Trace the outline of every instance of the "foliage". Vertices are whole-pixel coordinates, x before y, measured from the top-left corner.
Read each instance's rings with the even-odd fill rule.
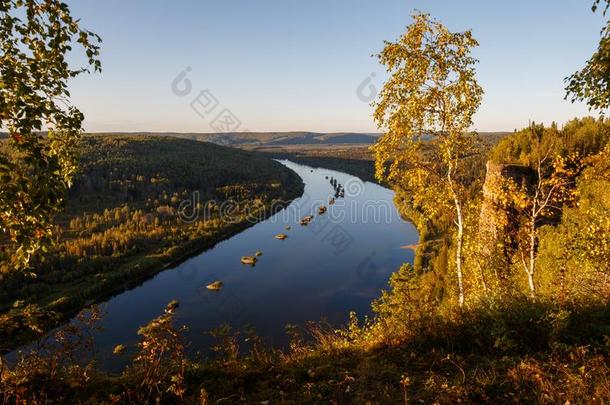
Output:
[[[165,313],[139,329],[138,333],[141,337],[136,354],[133,359],[132,364],[124,373],[125,386],[123,399],[131,403],[158,403],[164,401],[179,401],[183,399],[185,394],[185,376],[187,365],[185,350],[186,346],[181,337],[186,327],[175,328],[172,323],[178,304],[175,300],[166,305]],[[122,348],[117,347],[114,352],[120,354]]]
[[[531,162],[529,176],[521,179],[517,179],[500,175],[493,178],[488,177],[488,192],[500,206],[500,212],[510,212],[499,226],[509,238],[516,242],[520,262],[527,276],[530,295],[534,298],[536,289],[536,257],[540,225],[557,217],[566,203],[573,202],[574,198],[575,178],[580,174],[581,168],[580,157],[577,152],[566,157],[558,156],[552,157],[553,144],[543,143],[545,131],[544,126],[532,124],[529,130],[528,146],[530,150],[526,156]],[[521,181],[520,186],[516,181]]]
[[[478,241],[474,241],[473,250],[481,249],[489,253],[484,259],[489,269],[493,269],[492,277],[501,280],[505,294],[509,286],[512,295],[519,294],[525,286],[533,296],[539,285],[545,298],[558,299],[557,284],[563,286],[569,274],[580,278],[575,269],[568,274],[564,265],[556,261],[551,265],[550,256],[565,257],[575,251],[566,246],[561,247],[560,243],[563,226],[555,226],[561,221],[566,221],[575,208],[585,204],[583,182],[587,173],[591,173],[593,161],[601,159],[603,146],[610,140],[608,123],[603,119],[584,118],[570,121],[560,131],[554,124],[549,128],[534,124],[528,128],[502,140],[491,153],[491,165],[498,173],[488,171],[485,186],[480,236]],[[600,222],[590,217],[600,237],[604,236]],[[539,266],[538,253],[540,244],[544,253]],[[603,190],[604,186],[598,182],[588,192],[594,189]],[[494,236],[483,242],[491,227]],[[493,257],[503,257],[505,261],[493,262]],[[519,277],[520,268],[524,270],[527,277]],[[573,289],[569,295],[574,298],[579,294]],[[597,194],[595,200],[599,203],[604,200]],[[601,274],[597,274],[596,282],[601,282]]]
[[[372,307],[377,316],[370,335],[386,341],[403,341],[416,335],[424,330],[429,317],[433,315],[438,303],[425,280],[419,280],[410,265],[406,264],[391,276],[389,284],[390,289],[382,292],[381,297],[373,303]]]
[[[564,80],[567,84],[566,89],[566,98],[570,98],[572,102],[578,101],[580,102],[585,101],[591,109],[604,110],[610,106],[610,21],[608,21],[601,31],[601,38],[597,49],[591,57],[586,63],[583,69],[574,73],[569,77]],[[603,7],[603,14],[605,15],[610,4],[607,0],[595,0],[591,11],[596,12],[601,2],[605,3]]]
[[[75,151],[80,136],[83,114],[69,103],[68,80],[86,71],[86,68],[71,68],[66,59],[74,43],[81,45],[89,63],[96,71],[100,71],[98,36],[79,27],[79,21],[73,18],[67,5],[58,0],[2,0],[0,4],[0,32],[2,49],[0,59],[0,128],[6,128],[11,136],[4,148],[14,152],[0,154],[0,260],[14,270],[27,269],[32,255],[51,244],[53,235],[51,221],[53,216],[59,209],[76,169]],[[44,138],[39,131],[49,130]]]
[[[440,23],[432,20],[425,14],[413,14],[414,22],[407,28],[407,32],[395,43],[387,42],[379,57],[380,63],[386,67],[390,75],[381,92],[375,110],[374,117],[379,127],[387,131],[373,147],[376,159],[376,175],[381,180],[386,180],[413,194],[413,205],[429,219],[450,211],[456,224],[457,246],[455,259],[458,287],[458,300],[461,306],[464,301],[462,278],[463,205],[467,186],[463,177],[464,161],[477,152],[478,142],[476,135],[466,132],[472,124],[472,118],[480,103],[483,93],[475,78],[475,60],[471,55],[471,49],[479,45],[470,32],[453,33]]]
[[[490,151],[480,148],[476,136],[467,132],[482,95],[475,79],[470,49],[477,44],[469,32],[454,34],[426,15],[416,14],[405,35],[395,43],[387,43],[379,58],[391,73],[375,112],[377,123],[388,131],[374,148],[377,177],[395,187],[400,213],[411,219],[422,233],[418,251],[426,253],[414,266],[404,265],[391,276],[389,287],[373,305],[374,317],[361,323],[354,313],[344,329],[313,324],[305,337],[290,327],[293,338],[287,350],[267,350],[256,337],[248,335],[249,351],[241,345],[240,334],[225,326],[211,333],[221,341],[212,349],[222,356],[195,362],[186,358],[182,329],[172,326],[177,303],[169,303],[165,313],[140,330],[141,341],[131,363],[120,376],[108,376],[73,360],[83,339],[56,335],[56,342],[69,348],[58,357],[37,351],[0,370],[1,399],[7,402],[176,402],[321,403],[415,402],[454,403],[503,402],[570,403],[610,402],[610,221],[610,132],[607,120],[587,118],[548,128],[534,124],[503,139]],[[226,226],[218,202],[233,201],[231,213],[241,224],[249,214],[293,192],[291,175],[248,154],[241,155],[239,165],[250,159],[247,174],[215,160],[224,150],[216,148],[210,158],[212,175],[204,180],[190,178],[196,146],[167,140],[91,138],[88,164],[77,184],[84,194],[76,194],[59,220],[64,238],[47,262],[37,261],[44,282],[15,294],[35,296],[68,265],[75,280],[90,280],[87,268],[102,279],[118,274],[107,267],[123,263],[131,266],[125,278],[133,278],[131,259],[200,238],[215,238]],[[27,328],[41,334],[50,315],[46,310],[66,305],[62,297],[45,308],[17,303],[21,318],[4,315],[0,321],[16,330]],[[205,196],[201,205],[193,204],[197,213],[213,214],[194,224],[177,221],[180,201],[196,190]],[[355,170],[365,169],[365,164],[332,161]],[[447,257],[455,255],[456,276]],[[209,167],[194,163],[196,174]],[[163,156],[161,164],[147,152]],[[119,344],[114,352],[120,354],[125,348]],[[9,283],[4,296],[13,294]],[[75,329],[68,335],[81,336]]]
[[[591,212],[606,221],[608,208],[608,150],[582,157],[584,169],[577,180],[577,201],[562,208],[561,223],[541,226],[537,301],[527,299],[521,285],[510,278],[498,282],[506,291],[518,293],[490,295],[480,300],[470,299],[480,293],[481,283],[474,280],[475,272],[470,266],[465,279],[470,292],[464,308],[460,310],[438,290],[452,285],[440,269],[441,255],[433,255],[424,272],[405,265],[391,277],[389,289],[374,304],[375,318],[361,323],[353,314],[347,327],[338,329],[314,325],[303,335],[292,332],[295,337],[286,351],[265,349],[257,339],[248,349],[229,328],[214,331],[220,342],[214,348],[222,357],[191,361],[182,356],[186,344],[172,323],[175,307],[143,328],[138,351],[124,373],[118,376],[89,371],[90,379],[84,384],[78,375],[63,374],[63,384],[56,384],[57,391],[44,391],[51,387],[35,385],[26,376],[21,379],[22,399],[37,392],[47,392],[50,397],[78,401],[106,402],[153,401],[196,403],[200,401],[243,402],[263,402],[277,400],[285,402],[314,403],[327,400],[342,403],[383,402],[417,401],[445,403],[500,402],[511,401],[553,403],[569,401],[573,403],[589,402],[593,397],[602,402],[610,400],[607,338],[610,334],[608,300],[600,283],[590,284],[599,296],[594,300],[588,290],[567,280],[583,281],[581,270],[607,265],[607,252],[600,250],[600,256],[575,248],[563,283],[566,299],[560,301],[556,274],[547,272],[555,266],[546,261],[560,259],[567,250],[557,250],[549,243],[554,257],[547,258],[547,238],[565,234],[575,247],[603,247],[609,233],[602,234]],[[477,190],[473,188],[465,220],[472,224],[465,238],[468,249],[476,249]],[[409,205],[408,195],[400,191],[396,202],[401,203],[401,211]],[[548,166],[550,176],[563,167],[557,162]],[[441,238],[449,228],[429,228]],[[470,173],[473,177],[485,175],[479,166]],[[584,225],[593,224],[591,232],[578,231]],[[576,221],[576,229],[562,231]],[[441,220],[428,226],[435,227],[445,222]],[[603,280],[599,271],[594,280]],[[452,250],[450,237],[447,253]],[[591,140],[600,134],[590,133]]]
[[[91,360],[94,352],[94,345],[93,334],[98,328],[97,324],[100,318],[99,310],[94,307],[80,313],[73,322],[62,327],[47,336],[42,337],[32,346],[17,354],[16,362],[12,367],[0,358],[0,399],[4,403],[28,403],[37,404],[66,401],[71,391],[80,390],[84,393],[88,391],[97,374],[95,363]],[[33,324],[38,324],[38,319],[32,313],[29,321]]]
[[[587,156],[599,152],[610,140],[610,120],[602,118],[584,117],[580,119],[576,118],[565,123],[560,130],[554,122],[550,127],[545,127],[540,124],[532,123],[527,127],[501,139],[490,153],[490,161],[499,164],[507,164],[534,167],[538,159],[542,159],[547,154],[552,157],[557,156],[567,157],[567,155],[577,153],[581,156]]]
[[[587,168],[579,178],[576,191],[579,197],[578,205],[564,209],[561,222],[557,227],[545,226],[542,231],[539,256],[545,270],[542,286],[546,293],[563,302],[604,302],[610,295],[610,218],[608,214],[610,210],[610,143],[603,151],[587,159]]]
[[[15,374],[19,367],[6,366],[3,371],[2,400],[15,400],[108,403],[207,403],[202,401],[265,403],[272,400],[290,403],[317,403],[324,401],[343,403],[363,403],[376,401],[399,403],[407,396],[409,401],[447,403],[493,402],[584,403],[594,398],[603,404],[610,400],[609,381],[607,329],[599,328],[610,319],[608,307],[589,308],[535,304],[528,300],[502,305],[467,308],[459,313],[441,313],[425,306],[417,323],[400,322],[396,312],[405,309],[399,297],[388,297],[388,301],[399,305],[383,317],[390,316],[398,323],[384,326],[400,326],[400,331],[378,328],[369,322],[359,327],[353,319],[349,329],[342,332],[314,329],[315,340],[294,339],[290,352],[274,351],[263,357],[233,347],[236,341],[227,335],[225,351],[231,357],[194,362],[183,357],[185,347],[179,329],[172,326],[176,303],[171,303],[165,313],[143,328],[137,353],[123,375],[108,375],[91,368],[64,368],[51,379],[40,378],[36,373]],[[394,278],[392,294],[404,295],[405,290],[401,280]],[[45,356],[37,360],[49,364]],[[405,266],[402,278],[409,269]]]

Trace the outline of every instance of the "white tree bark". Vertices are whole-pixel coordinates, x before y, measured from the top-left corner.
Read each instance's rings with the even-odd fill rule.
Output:
[[[456,211],[456,218],[455,222],[457,227],[456,244],[456,258],[455,256],[458,288],[458,302],[460,307],[464,305],[465,297],[463,284],[462,261],[462,250],[464,234],[464,224],[462,206],[453,182],[453,166],[451,163],[448,169],[447,176],[448,184],[453,198]]]
[[[536,231],[536,219],[534,216],[532,219],[530,230],[529,263],[528,277],[528,281],[530,289],[530,294],[532,298],[535,298],[535,286],[534,281],[535,267]]]
[[[462,263],[462,256],[463,234],[463,219],[461,207],[459,203],[456,198],[457,222],[457,232],[456,255],[456,268],[458,284],[458,301],[461,308],[464,303],[464,290],[463,286]]]

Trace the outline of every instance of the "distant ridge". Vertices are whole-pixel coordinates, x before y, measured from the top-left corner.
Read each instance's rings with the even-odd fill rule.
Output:
[[[257,148],[285,147],[294,146],[355,145],[370,145],[376,142],[381,133],[338,132],[324,133],[301,131],[293,131],[289,132],[239,132],[217,133],[189,133],[167,132],[115,132],[96,133],[93,135],[123,135],[160,136],[168,136],[212,143],[220,145],[250,149]],[[481,137],[486,141],[493,144],[506,135],[513,132],[497,131],[499,132],[480,132]]]
[[[378,138],[381,133],[337,132],[322,133],[302,131],[280,132],[242,132],[220,133],[191,133],[169,132],[151,132],[147,131],[135,132],[102,132],[88,133],[84,135],[117,135],[164,136],[207,142],[225,146],[253,149],[262,147],[266,148],[297,146],[350,145],[372,145]],[[490,144],[495,144],[498,140],[513,132],[503,131],[495,132],[480,132],[481,137]],[[0,139],[8,139],[8,133],[0,131]]]
[[[132,135],[155,136],[169,136],[213,143],[226,146],[241,147],[279,146],[302,145],[323,145],[346,144],[370,144],[374,143],[380,134],[374,133],[341,132],[333,133],[321,133],[301,131],[296,131],[292,132],[242,132],[220,133],[179,133],[169,132],[165,133],[149,132],[139,132],[95,133],[95,135],[120,135],[127,134]]]

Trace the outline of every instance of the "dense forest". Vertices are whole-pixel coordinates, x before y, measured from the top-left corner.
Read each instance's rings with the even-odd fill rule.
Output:
[[[12,320],[14,326],[3,330],[2,349],[18,343],[19,332],[23,327],[21,315],[24,311],[49,310],[61,315],[71,313],[87,303],[138,282],[171,264],[209,247],[282,208],[303,191],[300,177],[279,163],[248,152],[200,142],[164,137],[110,135],[112,136],[85,136],[80,147],[79,171],[62,212],[55,219],[56,242],[48,250],[33,257],[30,264],[35,274],[11,272],[4,267],[0,287],[0,303],[5,321]],[[26,299],[28,306],[19,303]]]
[[[84,47],[88,68],[99,72],[99,36],[80,27],[65,4],[55,0],[2,2],[0,25],[2,34],[0,121],[9,134],[0,143],[0,266],[0,343],[5,349],[30,337],[34,343],[25,350],[0,359],[0,399],[6,404],[84,403],[538,403],[610,403],[610,121],[603,117],[574,119],[560,125],[531,122],[519,131],[486,139],[471,130],[485,91],[477,81],[477,62],[472,52],[479,45],[471,31],[453,32],[426,13],[415,12],[405,33],[393,42],[387,41],[377,57],[389,75],[374,104],[373,118],[381,133],[369,150],[344,148],[300,151],[285,146],[321,140],[309,133],[297,133],[294,142],[277,133],[241,139],[250,146],[276,142],[271,150],[255,153],[184,139],[132,135],[82,136],[83,113],[64,104],[69,98],[67,80],[89,70],[68,67],[66,56],[74,42]],[[267,347],[253,331],[222,327],[209,332],[216,340],[209,355],[189,357],[184,326],[175,324],[180,302],[169,302],[162,314],[137,330],[139,340],[131,347],[116,345],[113,355],[126,357],[127,366],[119,374],[104,373],[97,364],[94,336],[101,316],[95,302],[237,232],[280,208],[303,191],[297,175],[267,157],[279,153],[312,163],[357,173],[394,189],[398,210],[421,232],[415,260],[398,268],[372,305],[373,316],[362,318],[353,312],[344,327],[332,327],[317,321],[303,327],[287,325],[290,344],[282,349]],[[610,24],[607,20],[598,48],[581,70],[566,78],[566,97],[603,112],[610,104]],[[82,308],[75,320],[45,333],[64,316]],[[608,12],[610,0],[594,0],[593,11]],[[54,127],[41,135],[45,123]]]

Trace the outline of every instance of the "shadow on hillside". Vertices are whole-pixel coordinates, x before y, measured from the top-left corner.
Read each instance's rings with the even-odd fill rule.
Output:
[[[317,336],[322,339],[313,346],[294,346],[292,352],[280,354],[280,359],[266,361],[256,354],[248,359],[225,363],[220,369],[217,364],[200,370],[195,378],[213,399],[234,397],[254,401],[280,400],[289,403],[315,403],[322,400],[332,403],[485,403],[583,403],[594,397],[603,402],[610,399],[610,368],[607,335],[610,323],[610,310],[609,306],[586,308],[562,308],[524,301],[508,309],[465,312],[454,320],[430,319],[420,325],[421,329],[409,341],[389,340],[385,344],[347,343],[330,330]]]

